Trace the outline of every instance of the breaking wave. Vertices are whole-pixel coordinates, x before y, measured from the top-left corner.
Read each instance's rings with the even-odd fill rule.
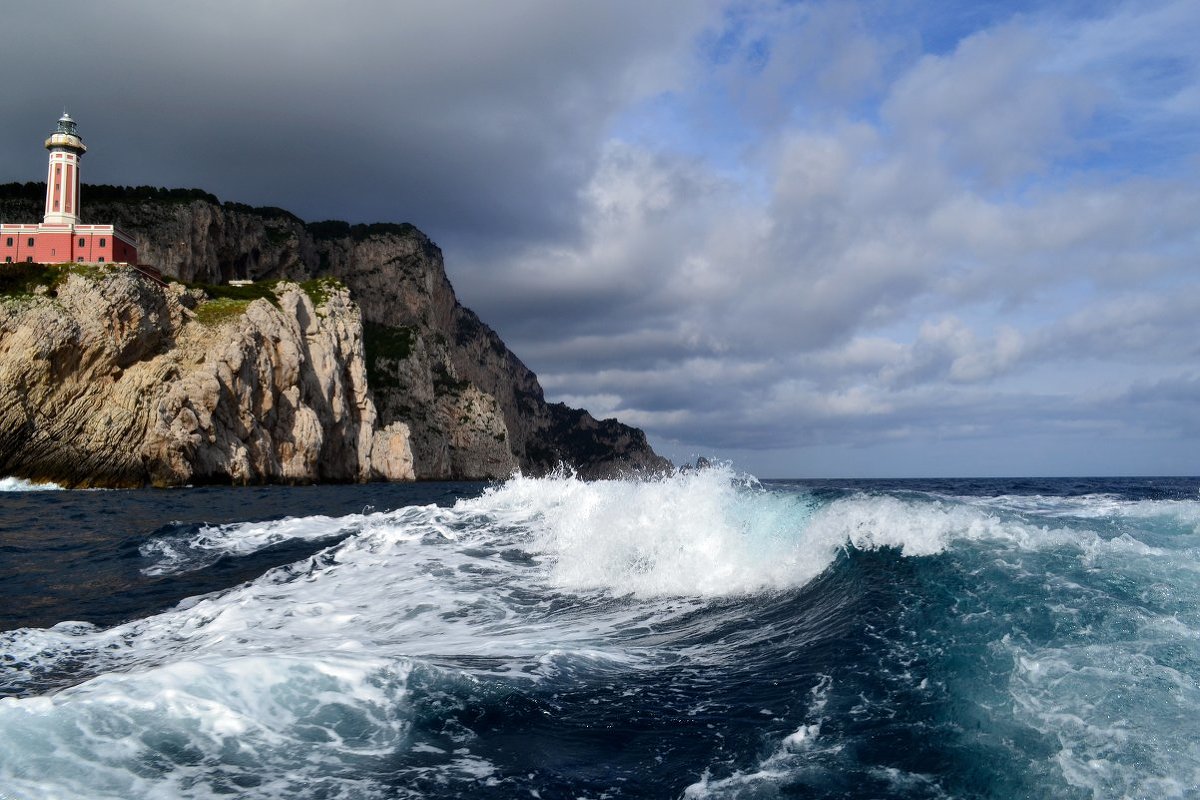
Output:
[[[0,477],[0,492],[55,491],[62,490],[61,486],[49,482],[37,483],[24,479],[13,477]]]
[[[1127,501],[1106,493],[1070,498],[935,494],[765,486],[723,467],[646,481],[516,477],[448,507],[422,505],[336,517],[306,516],[263,522],[167,526],[137,546],[143,574],[179,577],[293,541],[315,542],[319,552],[237,585],[107,629],[76,621],[0,633],[0,782],[9,797],[411,797],[488,790],[504,796],[586,792],[641,796],[616,776],[651,786],[660,767],[623,761],[608,748],[644,729],[651,755],[670,762],[674,797],[748,797],[795,790],[830,797],[851,775],[881,796],[934,797],[970,794],[972,777],[947,776],[900,752],[869,757],[871,736],[921,729],[956,741],[959,753],[996,759],[1025,778],[1012,791],[1066,797],[1081,787],[1105,797],[1109,788],[1169,796],[1200,775],[1200,752],[1185,721],[1200,713],[1194,666],[1200,662],[1200,560],[1193,540],[1200,511],[1197,501]],[[592,783],[562,783],[564,773],[535,766],[523,753],[558,747],[607,763]],[[977,715],[982,727],[968,730],[945,713],[953,706]],[[1149,732],[1164,712],[1180,722],[1173,734]],[[990,730],[1010,731],[993,749]]]

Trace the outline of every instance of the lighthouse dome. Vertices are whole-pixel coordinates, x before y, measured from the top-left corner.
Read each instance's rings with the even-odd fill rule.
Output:
[[[77,131],[77,124],[64,109],[62,116],[58,119],[56,129],[45,142],[46,149],[64,148],[82,155],[87,149]]]
[[[77,124],[70,116],[65,109],[62,115],[59,119],[58,118],[56,132],[71,135],[77,136]]]

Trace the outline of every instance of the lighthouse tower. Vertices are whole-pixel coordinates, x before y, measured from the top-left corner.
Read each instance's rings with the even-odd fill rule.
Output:
[[[65,111],[57,122],[56,130],[43,143],[49,152],[49,160],[43,221],[39,224],[0,224],[0,255],[4,263],[61,263],[65,262],[137,264],[137,244],[133,237],[112,225],[80,224],[80,160],[87,149],[78,133],[76,122]]]
[[[80,184],[79,171],[81,158],[87,149],[78,134],[76,123],[65,110],[57,123],[57,129],[45,142],[45,147],[50,151],[44,217],[44,224],[48,226],[74,226],[78,221],[79,188]]]

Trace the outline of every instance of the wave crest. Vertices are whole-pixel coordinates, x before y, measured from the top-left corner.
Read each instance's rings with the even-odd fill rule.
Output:
[[[47,482],[43,483],[36,483],[25,479],[14,477],[0,477],[0,492],[54,491],[59,491],[64,488],[56,484]]]
[[[928,495],[908,497],[862,493],[832,497],[801,490],[776,491],[724,466],[656,478],[584,481],[566,473],[539,478],[516,476],[452,507],[419,506],[333,518],[319,516],[194,528],[149,540],[140,551],[154,563],[142,570],[149,574],[168,574],[203,568],[224,555],[239,557],[290,540],[340,539],[330,543],[335,559],[363,550],[378,552],[415,547],[417,542],[438,542],[467,562],[463,569],[518,569],[535,585],[560,591],[642,597],[720,597],[800,587],[823,573],[844,550],[894,549],[903,557],[937,556],[958,543],[987,541],[1022,550],[1072,546],[1088,560],[1115,549],[1153,556],[1161,551],[1130,535],[1128,528],[1097,531],[1087,521]],[[501,565],[481,554],[507,553]]]

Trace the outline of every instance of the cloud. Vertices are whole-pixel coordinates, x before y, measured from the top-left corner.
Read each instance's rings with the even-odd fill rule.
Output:
[[[1083,75],[1048,70],[1046,60],[1050,43],[1036,31],[1016,23],[970,35],[948,56],[925,55],[893,87],[881,110],[884,119],[908,151],[921,159],[953,169],[960,180],[981,180],[994,187],[1042,170],[1058,158],[1078,152],[1082,145],[1072,131],[1092,114],[1102,97],[1102,89]]]
[[[705,3],[567,5],[530,0],[501,4],[365,2],[336,7],[317,2],[260,2],[172,5],[15,2],[5,8],[6,58],[14,82],[5,100],[34,121],[0,136],[4,164],[30,166],[11,177],[33,179],[40,173],[30,148],[67,103],[91,146],[87,178],[94,181],[201,186],[224,198],[286,207],[308,219],[336,217],[355,221],[410,220],[437,238],[494,245],[567,235],[578,224],[576,188],[592,171],[610,119],[632,102],[674,86],[678,76],[668,66],[679,61],[707,14]],[[43,47],[54,30],[55,58],[46,58]]]
[[[1137,412],[1148,427],[1170,436],[1182,438],[1193,438],[1200,435],[1200,418],[1193,411],[1200,406],[1200,373],[1192,371],[1179,375],[1135,383],[1128,388],[1118,400]]]
[[[39,178],[35,144],[66,101],[91,145],[85,180],[202,186],[227,199],[287,207],[308,219],[409,220],[442,244],[458,293],[538,372],[549,394],[646,427],[656,442],[683,449],[802,456],[863,450],[865,470],[920,470],[918,454],[988,448],[1018,456],[1012,443],[1083,459],[1086,438],[1144,443],[1145,465],[1170,430],[1192,438],[1197,331],[1200,194],[1200,11],[1187,0],[1080,7],[1045,3],[938,8],[907,4],[773,1],[568,4],[522,0],[505,4],[364,2],[337,9],[316,3],[165,6],[17,2],[6,7],[7,63],[39,80],[13,80],[0,150],[12,180]],[[66,34],[59,59],[42,59],[40,42],[53,24]],[[131,42],[96,53],[95,40]]]
[[[642,142],[610,141],[584,190],[579,238],[572,247],[518,253],[492,280],[533,268],[543,277],[535,291],[548,304],[555,290],[578,293],[553,345],[539,347],[540,326],[507,318],[500,302],[491,312],[545,377],[553,393],[600,400],[600,407],[680,445],[762,450],[895,441],[1136,435],[1148,429],[1122,388],[1195,355],[1198,190],[1193,165],[1179,157],[1172,171],[1152,159],[1136,172],[1113,170],[1113,160],[1097,146],[1097,120],[1123,111],[1126,96],[1090,55],[1074,70],[1057,50],[1076,21],[1048,18],[1012,19],[968,35],[941,54],[919,54],[893,72],[865,83],[880,87],[876,114],[857,112],[868,89],[831,99],[809,88],[789,96],[795,112],[763,113],[764,97],[789,98],[785,71],[798,79],[812,74],[813,62],[789,56],[777,63],[776,41],[792,38],[790,28],[769,35],[739,21],[727,54],[715,66],[723,81],[737,67],[744,83],[768,82],[744,99],[758,138],[734,169]],[[815,18],[806,6],[778,14],[803,28]],[[884,36],[873,52],[895,54]],[[517,295],[531,285],[520,280],[506,291]],[[598,287],[622,287],[617,301]]]

